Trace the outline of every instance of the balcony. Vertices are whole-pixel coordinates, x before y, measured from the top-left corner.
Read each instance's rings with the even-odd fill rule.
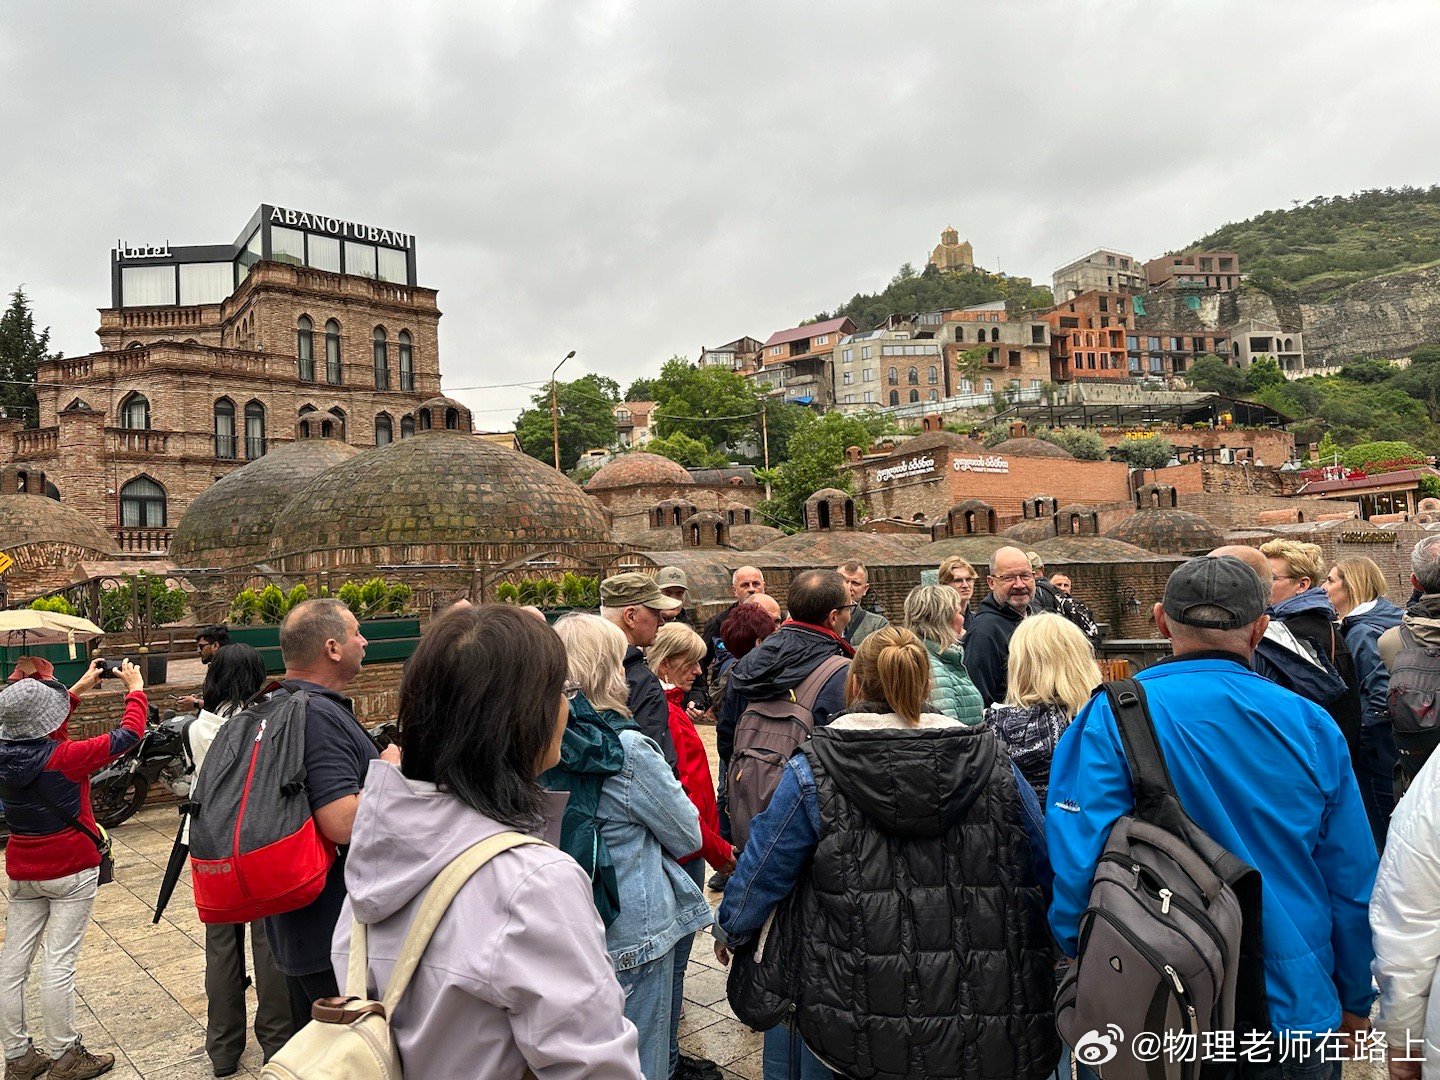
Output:
[[[163,554],[168,552],[174,535],[174,530],[169,528],[133,527],[116,529],[113,533],[116,540],[117,550],[124,554]]]
[[[15,433],[15,457],[20,458],[52,454],[58,451],[58,427],[52,427],[20,431]]]
[[[164,455],[168,453],[169,440],[176,433],[146,429],[135,429],[106,427],[105,431],[109,452],[113,454],[134,454],[150,456]]]

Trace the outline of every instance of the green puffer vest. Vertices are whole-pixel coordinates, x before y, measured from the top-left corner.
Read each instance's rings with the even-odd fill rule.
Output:
[[[935,710],[966,725],[976,725],[982,722],[984,709],[981,694],[971,680],[963,662],[963,649],[958,643],[943,649],[927,639],[925,645],[930,656],[933,684],[931,702]]]

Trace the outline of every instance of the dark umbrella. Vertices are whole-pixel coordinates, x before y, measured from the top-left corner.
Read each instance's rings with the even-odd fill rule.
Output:
[[[188,856],[188,846],[183,839],[186,820],[186,811],[183,807],[180,811],[180,822],[158,894],[152,924],[158,924],[167,905],[172,896]]]

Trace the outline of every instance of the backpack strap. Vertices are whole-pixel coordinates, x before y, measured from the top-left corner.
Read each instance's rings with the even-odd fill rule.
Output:
[[[835,673],[848,665],[849,659],[841,653],[824,659],[792,692],[795,703],[813,715],[814,705],[826,683]]]
[[[1129,678],[1107,682],[1102,686],[1115,718],[1132,777],[1136,814],[1141,819],[1183,837],[1189,836],[1188,822],[1179,804],[1163,753],[1155,733],[1144,688],[1136,679]]]
[[[494,857],[514,847],[545,842],[537,838],[511,830],[494,835],[469,847],[447,865],[430,885],[406,934],[382,1000],[387,1015],[392,1017],[439,923],[460,890],[473,875]],[[357,920],[353,924],[345,994],[357,997],[368,997],[366,990],[368,962],[367,934],[365,925]]]

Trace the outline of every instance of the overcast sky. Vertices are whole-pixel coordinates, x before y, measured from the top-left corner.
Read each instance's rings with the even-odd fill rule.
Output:
[[[1148,259],[1225,223],[1321,194],[1440,181],[1440,104],[1433,48],[1440,35],[1440,4],[1181,0],[942,0],[932,3],[516,0],[187,3],[9,0],[0,10],[0,290],[23,284],[56,346],[71,356],[95,350],[96,309],[109,303],[109,251],[115,242],[230,243],[259,203],[269,202],[415,233],[420,284],[439,289],[444,387],[474,407],[479,428],[507,428],[531,389],[458,389],[545,380],[557,359],[575,348],[564,378],[597,370],[625,384],[668,359],[749,334],[761,338],[886,283],[905,260],[921,268],[942,227],[954,224],[982,266],[1047,282],[1052,268],[1102,243]]]

